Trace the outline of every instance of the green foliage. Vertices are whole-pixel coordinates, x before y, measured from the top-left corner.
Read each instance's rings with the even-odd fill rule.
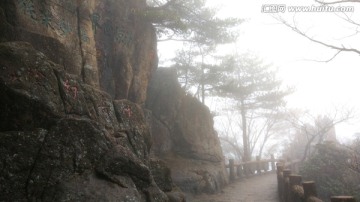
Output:
[[[265,64],[259,57],[248,54],[237,56],[231,56],[225,59],[222,64],[223,70],[216,92],[220,95],[231,98],[237,101],[241,110],[245,110],[272,109],[285,105],[284,99],[282,99],[292,91],[290,90],[282,90],[281,87],[282,82],[276,76],[277,72],[275,70],[271,70],[270,65]]]
[[[145,19],[153,23],[157,29],[157,32],[160,40],[179,40],[188,41],[210,46],[220,43],[227,43],[233,41],[237,35],[233,28],[241,23],[242,20],[235,18],[229,18],[223,19],[216,17],[216,9],[213,9],[206,7],[206,0],[188,0],[184,1],[176,0],[153,0],[148,2],[148,7],[143,15]]]
[[[191,45],[187,46],[183,46],[187,48],[177,51],[175,58],[172,60],[175,64],[172,67],[176,68],[178,76],[179,81],[182,85],[185,90],[190,91],[195,88],[198,89],[204,87],[203,91],[207,93],[212,91],[214,87],[219,79],[219,75],[218,72],[221,68],[217,65],[208,61],[212,59],[210,55],[211,50],[207,49],[207,50],[200,49]]]
[[[311,158],[304,163],[301,169],[301,174],[304,180],[314,180],[316,183],[319,197],[328,200],[331,196],[342,195],[351,195],[355,197],[359,200],[360,198],[360,173],[351,169],[350,160],[352,155],[350,151],[335,145],[336,144],[328,142],[324,144],[318,144],[316,147],[316,151]]]
[[[251,160],[252,148],[251,150],[252,144],[257,140],[252,140],[255,136],[251,137],[249,132],[251,123],[249,121],[254,114],[258,114],[263,117],[265,113],[274,112],[285,105],[284,97],[289,94],[292,90],[281,90],[281,81],[277,79],[276,75],[277,71],[271,70],[270,65],[266,65],[259,57],[248,54],[238,56],[231,56],[224,58],[221,65],[222,69],[218,75],[219,79],[214,91],[218,95],[233,99],[236,103],[235,109],[239,110],[241,115],[242,135],[243,137],[244,161],[248,161]]]

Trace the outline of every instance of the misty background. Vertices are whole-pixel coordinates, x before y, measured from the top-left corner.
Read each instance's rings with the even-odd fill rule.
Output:
[[[222,54],[243,53],[249,52],[260,57],[267,63],[271,64],[278,69],[278,74],[284,86],[290,86],[295,88],[295,92],[286,97],[287,107],[307,110],[314,114],[324,114],[331,113],[336,108],[344,108],[353,110],[358,118],[360,106],[360,95],[358,91],[360,70],[359,66],[360,58],[357,54],[344,52],[331,59],[337,52],[315,43],[298,34],[274,18],[279,15],[290,22],[296,22],[299,27],[312,37],[334,44],[349,44],[354,47],[360,47],[360,37],[356,26],[351,26],[341,18],[339,13],[329,12],[311,12],[293,13],[286,11],[282,13],[262,13],[262,6],[270,4],[279,4],[289,6],[309,6],[316,5],[313,0],[291,1],[246,1],[226,0],[222,1],[208,0],[208,6],[219,9],[218,17],[237,17],[245,20],[238,28],[239,36],[236,43],[218,46],[218,53]],[[335,125],[337,138],[343,144],[356,138],[356,133],[360,132],[360,125],[357,118]],[[158,43],[160,66],[169,66],[176,50],[181,48],[181,42],[168,41]],[[217,99],[210,99],[205,103],[213,112],[222,107]],[[345,13],[355,19],[360,17],[360,7],[356,4],[349,4],[354,7],[355,12]],[[215,125],[218,131],[223,129],[221,118],[215,118]]]

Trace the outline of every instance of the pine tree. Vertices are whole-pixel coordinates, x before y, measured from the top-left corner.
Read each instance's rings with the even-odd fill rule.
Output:
[[[282,82],[276,77],[276,71],[270,69],[270,65],[265,65],[263,61],[257,57],[247,54],[236,57],[232,56],[225,59],[222,65],[223,69],[222,76],[216,88],[216,91],[219,95],[230,98],[236,101],[236,107],[240,112],[241,116],[243,143],[243,161],[251,161],[250,144],[249,137],[247,131],[248,124],[247,123],[249,114],[257,113],[264,113],[267,111],[275,109],[285,105],[284,97],[292,91],[289,89],[281,89]]]

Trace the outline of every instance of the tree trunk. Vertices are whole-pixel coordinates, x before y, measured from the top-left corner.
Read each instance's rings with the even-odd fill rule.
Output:
[[[314,140],[316,136],[314,134],[314,137],[313,135],[307,143],[305,147],[305,150],[303,156],[301,160],[301,162],[304,162],[310,154],[307,153],[309,152],[311,145],[312,141]]]
[[[242,105],[241,110],[241,114],[243,130],[243,150],[244,148],[243,162],[250,161],[251,159],[249,145],[249,140],[247,132],[247,127],[246,112],[243,106]],[[241,104],[243,105],[243,103]]]
[[[269,138],[269,131],[267,131],[264,138],[262,143],[260,147],[260,150],[258,155],[260,158],[261,160],[262,156],[263,150],[267,141]]]
[[[201,91],[202,97],[202,104],[205,104],[205,87],[203,82],[202,84],[202,93]]]
[[[201,71],[201,92],[202,100],[201,98],[202,104],[205,104],[205,80],[204,76],[205,78],[204,63],[204,56],[202,53],[202,58]],[[202,52],[202,50],[200,51]]]

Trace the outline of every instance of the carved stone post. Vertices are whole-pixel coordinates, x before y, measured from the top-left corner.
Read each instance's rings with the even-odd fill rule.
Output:
[[[238,165],[237,167],[236,165],[237,176],[241,178],[243,177],[243,172],[242,165]]]
[[[314,181],[306,181],[302,183],[304,191],[304,197],[306,201],[309,197],[315,196],[313,197],[317,197],[317,195],[316,186]]]
[[[229,165],[230,177],[230,181],[236,180],[235,179],[235,175],[234,164],[234,159],[229,159]]]
[[[269,163],[269,161],[265,161],[264,160],[263,165],[264,172],[270,171],[269,166],[270,161]]]
[[[256,166],[257,174],[260,175],[261,173],[261,167],[260,156],[256,156]]]
[[[276,167],[275,166],[275,159],[273,154],[271,154],[271,170],[274,171],[275,171]]]
[[[234,168],[235,170],[234,165],[234,159],[229,159],[229,167],[230,181],[234,181],[235,179],[235,171]]]
[[[276,163],[277,169],[277,176],[278,188],[278,192],[280,200],[280,201],[284,201],[282,200],[283,198],[283,175],[284,165],[281,163]]]
[[[298,168],[298,162],[291,161],[291,169],[293,172],[298,173],[299,169]]]
[[[298,197],[299,195],[300,194],[293,192],[296,190],[292,189],[296,186],[300,186],[301,185],[302,177],[300,175],[296,175],[292,174],[289,177],[289,200],[292,202],[299,202],[302,200]]]
[[[289,169],[284,169],[283,172],[283,178],[284,184],[283,182],[284,189],[283,187],[284,193],[284,201],[286,202],[290,202],[289,195],[290,195],[289,192],[289,177],[291,173],[291,170]]]
[[[251,171],[250,166],[248,163],[244,163],[243,166],[243,170],[245,174],[246,177],[250,175],[250,169]]]

